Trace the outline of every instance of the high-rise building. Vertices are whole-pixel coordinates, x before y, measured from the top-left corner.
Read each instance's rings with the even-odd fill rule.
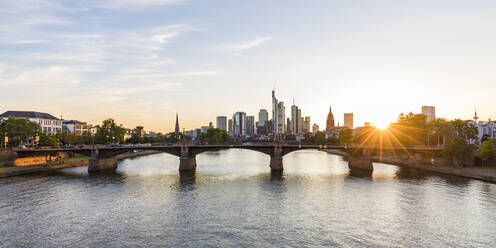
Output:
[[[303,133],[309,133],[311,131],[310,126],[311,125],[310,118],[311,117],[308,116],[304,117],[304,118],[302,130]]]
[[[233,132],[234,136],[245,136],[246,134],[246,113],[244,112],[236,112],[233,116]]]
[[[273,131],[275,135],[278,135],[278,125],[279,127],[278,118],[279,114],[278,109],[279,111],[278,105],[278,101],[276,97],[275,96],[275,90],[273,90],[272,93],[272,115],[273,127]]]
[[[255,116],[247,116],[246,119],[246,134],[250,136],[254,136],[255,134]]]
[[[332,131],[335,127],[335,123],[334,118],[331,107],[330,106],[329,111],[327,118],[326,128],[326,132],[328,132]]]
[[[229,119],[228,124],[228,131],[229,135],[233,135],[234,134],[233,131],[233,119]]]
[[[227,131],[227,117],[225,116],[217,116],[216,119],[216,128],[226,131]]]
[[[346,127],[350,129],[353,129],[353,113],[344,113],[344,127]]]
[[[293,127],[291,119],[288,117],[286,122],[286,126],[287,130],[286,131],[287,134],[293,134]]]
[[[318,126],[315,122],[312,127],[312,131],[314,134],[318,132],[319,130],[319,124]]]
[[[435,107],[433,106],[422,106],[422,114],[426,116],[426,121],[429,122],[430,122],[436,118],[435,113]]]
[[[269,118],[268,115],[268,113],[266,109],[260,109],[258,116],[258,122],[257,126],[265,126],[265,122],[267,122]]]
[[[280,101],[282,102],[278,102],[278,133],[280,134],[284,134],[286,131],[286,124],[285,119],[286,121],[285,113],[285,109],[284,102]]]
[[[285,130],[286,125],[285,120],[286,122],[285,113],[285,109],[284,102],[279,102],[275,96],[275,92],[273,89],[272,94],[272,106],[273,112],[272,110],[273,118],[273,131],[276,136],[280,134],[284,134],[286,130]]]
[[[301,133],[301,125],[300,121],[301,117],[301,111],[294,103],[294,101],[293,100],[293,104],[291,107],[291,122],[292,126],[291,131],[292,134],[297,134]]]
[[[284,102],[279,102],[275,96],[275,92],[273,89],[272,94],[272,98],[273,118],[273,131],[276,136],[280,134],[284,134],[286,130],[285,125],[286,127],[285,109]]]
[[[175,134],[179,134],[180,132],[178,118],[178,114],[176,111],[176,117],[175,130]]]
[[[209,126],[207,127],[211,128],[214,128],[213,123],[211,122],[209,122]]]
[[[298,118],[297,119],[298,127],[296,131],[297,134],[302,134],[303,132],[303,118],[301,114],[301,109],[298,108],[297,115]]]

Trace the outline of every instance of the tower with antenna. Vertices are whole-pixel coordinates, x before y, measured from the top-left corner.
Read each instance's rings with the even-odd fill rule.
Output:
[[[479,118],[477,115],[477,110],[475,109],[474,117],[473,118],[476,123]]]

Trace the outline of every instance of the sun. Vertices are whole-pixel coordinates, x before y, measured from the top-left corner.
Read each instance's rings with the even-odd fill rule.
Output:
[[[390,125],[390,123],[386,121],[382,122],[378,122],[374,124],[375,127],[381,130],[383,130],[387,129]]]

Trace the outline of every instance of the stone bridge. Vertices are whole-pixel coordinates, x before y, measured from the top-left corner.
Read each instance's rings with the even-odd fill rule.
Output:
[[[17,149],[13,150],[17,157],[23,157],[47,154],[52,154],[60,152],[71,152],[88,156],[89,160],[88,172],[112,169],[117,168],[117,161],[116,156],[120,154],[137,151],[155,151],[168,153],[178,157],[180,161],[179,166],[179,171],[188,171],[196,169],[196,155],[209,151],[215,151],[227,149],[246,149],[261,152],[270,156],[270,168],[274,171],[283,171],[283,156],[294,151],[309,149],[329,149],[341,151],[348,159],[349,168],[373,171],[372,156],[389,152],[398,153],[439,153],[440,149],[428,147],[386,147],[355,145],[319,145],[297,144],[269,143],[256,143],[254,144],[240,144],[234,145],[230,144],[212,145],[183,144],[167,145],[143,146],[125,146],[119,147],[103,146],[99,146],[79,148],[56,148],[34,149]]]

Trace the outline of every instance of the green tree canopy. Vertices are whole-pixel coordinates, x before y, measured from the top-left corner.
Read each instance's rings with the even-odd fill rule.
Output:
[[[479,146],[476,152],[477,157],[481,158],[482,162],[483,160],[483,165],[486,163],[484,162],[492,158],[496,157],[496,140],[492,139],[487,139]]]
[[[468,143],[466,139],[461,137],[454,137],[456,138],[449,139],[443,151],[445,154],[453,157],[457,159],[457,160],[459,164],[461,160],[465,158],[471,154],[473,150],[473,146],[469,144]]]
[[[346,127],[342,128],[339,134],[339,139],[338,139],[340,144],[345,144],[352,143],[353,141],[353,134],[352,130]]]
[[[104,120],[101,126],[99,124],[97,127],[97,131],[95,137],[95,141],[100,144],[122,143],[124,142],[124,138],[125,130],[122,126],[123,125],[117,125],[113,119],[106,119],[108,120]]]
[[[38,144],[40,146],[58,146],[60,145],[60,141],[59,140],[55,135],[47,134],[45,135],[41,135]]]
[[[31,121],[28,118],[10,117],[7,120],[0,122],[0,132],[2,136],[2,142],[5,135],[9,138],[8,146],[17,146],[21,143],[26,143],[30,137],[31,139],[38,134],[41,134],[41,130],[39,124]]]
[[[221,129],[217,128],[209,128],[206,133],[201,133],[199,139],[200,142],[207,142],[210,144],[218,144],[227,143],[231,141],[231,138],[227,132]]]

